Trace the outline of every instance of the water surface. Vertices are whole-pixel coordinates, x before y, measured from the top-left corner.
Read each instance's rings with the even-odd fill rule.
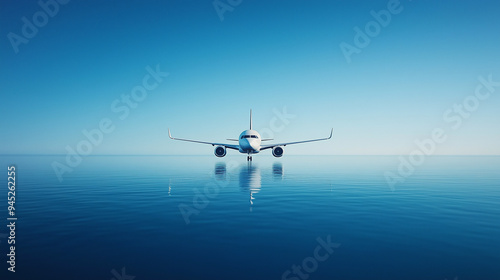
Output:
[[[399,162],[397,157],[359,156],[285,156],[279,159],[258,154],[252,163],[247,163],[244,156],[229,156],[221,159],[209,156],[91,156],[86,158],[59,182],[51,166],[54,161],[65,162],[62,156],[1,156],[0,160],[5,169],[2,179],[6,182],[7,165],[15,164],[17,169],[17,243],[16,274],[6,273],[7,266],[4,260],[1,274],[13,279],[126,279],[125,275],[135,276],[135,280],[148,279],[448,279],[500,279],[500,157],[431,157],[401,184],[392,189],[386,183],[383,172],[396,170]],[[319,240],[336,244],[332,251],[320,247],[321,261],[315,256],[315,250],[322,244]],[[6,258],[7,249],[6,238],[0,239],[2,261]],[[0,204],[7,209],[5,198]],[[0,233],[7,233],[4,225]]]

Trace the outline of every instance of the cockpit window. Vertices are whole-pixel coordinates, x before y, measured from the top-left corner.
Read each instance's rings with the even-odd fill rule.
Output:
[[[256,135],[243,135],[242,134],[241,139],[246,138],[258,138],[258,136]]]

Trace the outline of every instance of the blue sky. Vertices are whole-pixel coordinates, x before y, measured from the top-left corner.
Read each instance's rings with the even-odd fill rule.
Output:
[[[109,118],[116,129],[105,134],[101,142],[92,148],[92,154],[213,154],[212,147],[168,140],[167,127],[175,136],[220,142],[235,137],[248,126],[249,108],[254,110],[254,129],[265,130],[276,115],[275,111],[286,111],[294,116],[286,126],[272,134],[280,142],[327,136],[331,127],[335,128],[334,141],[287,147],[287,154],[409,154],[415,147],[414,140],[428,138],[433,128],[442,128],[449,138],[436,148],[436,154],[477,154],[500,155],[500,86],[486,100],[480,100],[477,107],[457,130],[442,115],[475,92],[480,76],[500,82],[500,37],[499,4],[495,1],[400,1],[400,9],[360,52],[352,55],[350,64],[339,47],[342,42],[355,46],[355,27],[362,29],[374,19],[370,11],[387,10],[389,1],[244,1],[223,14],[222,22],[211,1],[68,1],[26,42],[13,47],[9,34],[22,35],[24,16],[32,23],[34,14],[43,10],[37,1],[9,1],[0,2],[2,40],[0,40],[2,108],[0,122],[0,154],[65,154],[67,145],[74,148],[85,138],[81,131],[96,129],[102,119]],[[148,66],[170,73],[122,120],[111,108],[113,102],[142,84]]]

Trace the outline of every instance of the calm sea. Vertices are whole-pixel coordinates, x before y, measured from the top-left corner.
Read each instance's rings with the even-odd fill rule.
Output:
[[[1,156],[3,185],[0,238],[1,279],[114,279],[118,280],[175,279],[415,279],[423,280],[466,279],[500,279],[500,157],[446,156],[431,156],[401,183],[391,188],[384,177],[386,171],[397,172],[399,159],[392,156],[285,156],[280,159],[258,154],[250,164],[244,156],[229,156],[221,159],[211,156],[89,156],[58,180],[51,165],[55,161],[65,163],[63,156]],[[7,167],[10,163],[16,165],[16,273],[7,272]]]

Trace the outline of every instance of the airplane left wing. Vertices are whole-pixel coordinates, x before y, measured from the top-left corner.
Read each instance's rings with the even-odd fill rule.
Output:
[[[273,144],[267,145],[262,145],[260,149],[261,151],[267,149],[273,148],[277,146],[283,146],[295,144],[311,142],[327,140],[331,139],[333,134],[333,127],[331,130],[330,136],[325,138],[316,139],[300,141],[284,143]]]
[[[185,141],[190,142],[206,144],[209,144],[213,146],[223,146],[230,149],[239,150],[239,145],[226,144],[222,143],[217,143],[202,141],[188,139],[176,138],[172,137],[169,128],[168,130],[169,138],[175,140]]]

